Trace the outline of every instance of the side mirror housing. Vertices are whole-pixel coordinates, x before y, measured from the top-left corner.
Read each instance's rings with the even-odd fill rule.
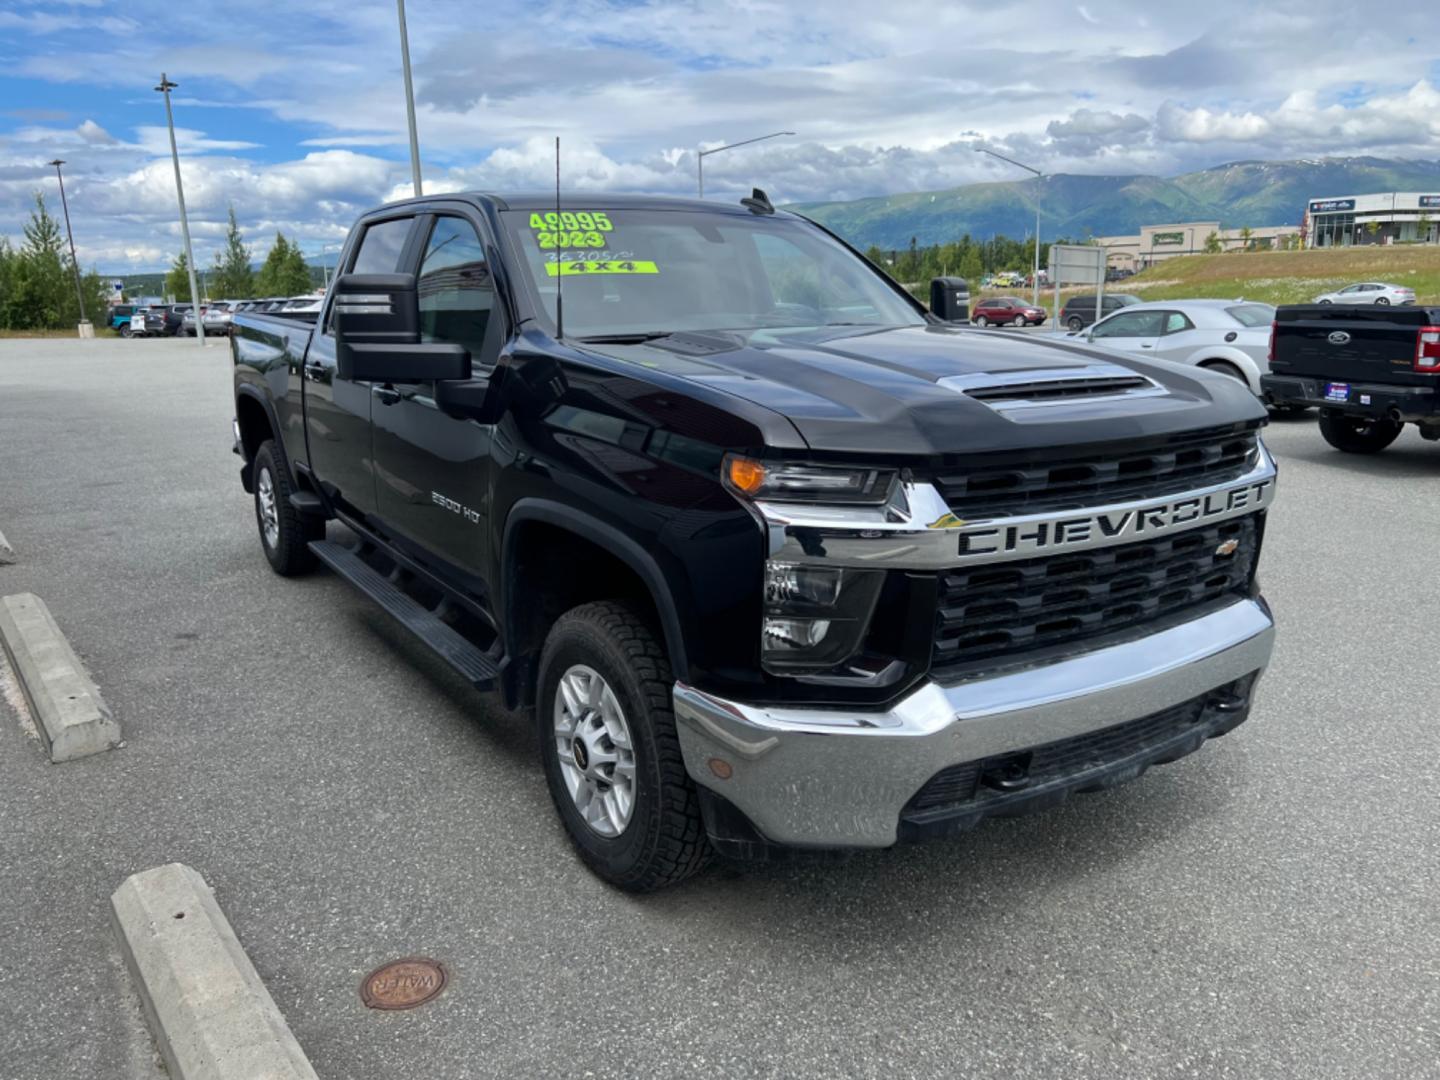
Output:
[[[930,307],[933,314],[946,322],[968,323],[970,318],[969,306],[970,298],[967,280],[956,277],[938,277],[931,280],[930,297]]]
[[[471,359],[467,350],[455,344],[421,343],[417,290],[414,274],[347,274],[336,279],[334,290],[337,377],[354,381],[391,382],[414,382],[471,378]]]

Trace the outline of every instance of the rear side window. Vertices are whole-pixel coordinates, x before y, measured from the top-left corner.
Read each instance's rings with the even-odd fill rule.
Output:
[[[1248,304],[1226,308],[1226,312],[1239,323],[1248,328],[1267,326],[1275,319],[1275,309],[1271,306],[1260,304]]]
[[[389,274],[397,271],[401,254],[413,219],[403,218],[367,226],[351,269],[352,274]]]
[[[1171,334],[1193,329],[1193,323],[1181,312],[1169,312],[1165,314],[1164,333]]]

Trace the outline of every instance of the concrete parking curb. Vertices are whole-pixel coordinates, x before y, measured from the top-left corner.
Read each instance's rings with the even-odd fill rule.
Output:
[[[0,597],[0,640],[23,693],[28,702],[52,762],[62,762],[113,749],[121,744],[121,731],[95,685],[40,598],[30,593]]]
[[[114,925],[127,966],[135,980],[152,1032],[174,1080],[319,1080],[199,872],[176,862],[130,876],[111,897]]]
[[[8,542],[3,532],[0,532],[0,565],[14,563],[16,559],[16,554],[14,549]]]

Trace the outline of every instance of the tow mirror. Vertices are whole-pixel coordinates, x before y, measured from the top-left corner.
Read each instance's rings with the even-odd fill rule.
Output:
[[[334,288],[334,316],[337,374],[340,379],[368,382],[413,382],[470,379],[471,359],[468,350],[453,344],[421,342],[416,281],[412,274],[348,274],[337,278]]]
[[[933,314],[944,321],[956,323],[968,323],[970,319],[969,305],[970,297],[967,280],[956,277],[937,277],[931,280],[930,295],[930,307]]]

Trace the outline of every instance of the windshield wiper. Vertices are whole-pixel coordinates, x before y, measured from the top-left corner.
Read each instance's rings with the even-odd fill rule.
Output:
[[[663,331],[653,331],[577,336],[573,340],[585,343],[637,344],[672,336],[676,331],[667,330]]]

